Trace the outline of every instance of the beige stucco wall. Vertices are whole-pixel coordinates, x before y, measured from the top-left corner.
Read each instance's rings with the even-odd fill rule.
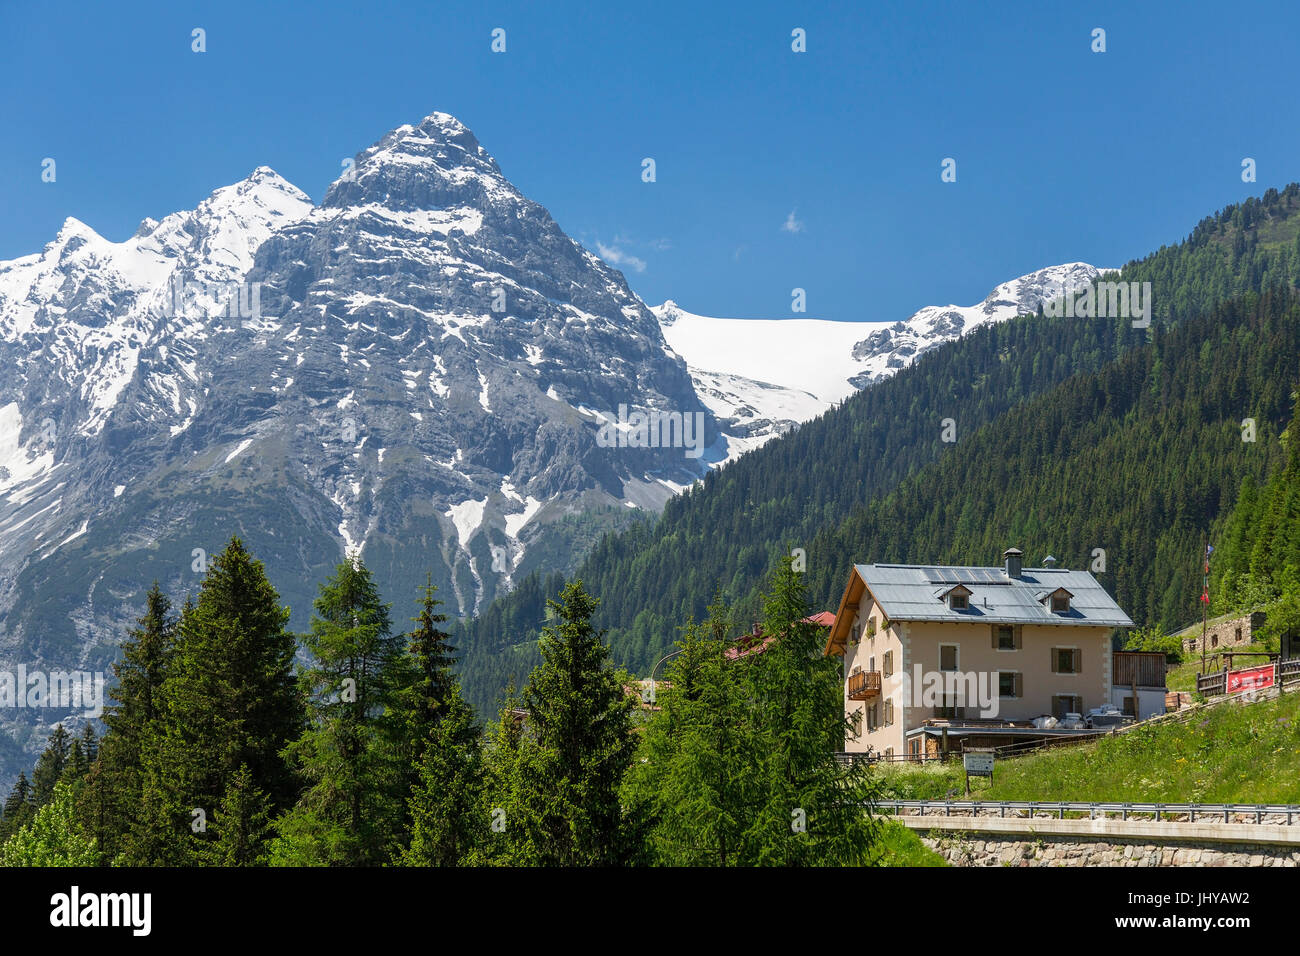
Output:
[[[893,750],[898,755],[906,753],[905,732],[936,716],[935,708],[909,706],[913,702],[912,685],[918,664],[922,673],[939,672],[940,644],[957,644],[959,672],[987,674],[996,702],[998,719],[1025,720],[1052,712],[1052,696],[1069,693],[1081,697],[1081,713],[1110,701],[1111,686],[1110,627],[1023,625],[1020,650],[994,649],[990,623],[894,622],[884,630],[881,611],[866,593],[854,623],[863,623],[863,637],[857,645],[850,642],[845,651],[845,714],[849,716],[871,704],[847,699],[847,679],[856,667],[869,671],[870,658],[875,657],[875,670],[882,670],[881,714],[885,698],[894,700],[894,725],[867,732],[864,715],[859,736],[845,741],[849,752]],[[1081,670],[1078,674],[1053,673],[1051,649],[1066,647],[1079,649]],[[1022,697],[998,698],[996,674],[1000,671],[1020,672]],[[894,672],[889,678],[883,675],[884,652],[893,650]],[[877,632],[873,640],[865,635],[865,621],[876,620]],[[970,703],[966,717],[985,717]]]
[[[1082,697],[1082,711],[1110,702],[1110,654],[1109,627],[1023,625],[1020,650],[999,650],[992,647],[992,626],[984,623],[913,622],[905,626],[910,661],[909,675],[918,664],[924,672],[939,671],[941,643],[959,645],[958,670],[980,674],[1013,671],[1022,674],[1022,698],[999,698],[997,719],[1026,720],[1052,711],[1052,696],[1060,694],[1075,694]],[[1052,648],[1079,648],[1081,673],[1067,674],[1052,672]],[[918,712],[915,723],[933,714]]]
[[[845,742],[847,752],[864,752],[870,749],[883,753],[892,748],[895,754],[903,754],[904,713],[898,678],[902,667],[905,648],[895,627],[884,628],[884,616],[869,594],[865,594],[853,624],[862,626],[862,638],[857,644],[849,642],[845,654],[845,698],[846,716],[852,718],[855,713],[862,713],[857,739],[850,737]],[[872,657],[875,661],[874,669],[882,672],[882,692],[880,697],[867,702],[848,700],[848,677],[856,668],[870,672]],[[868,732],[865,708],[879,704],[881,724],[875,731]],[[892,726],[884,726],[885,699],[894,699],[894,721]],[[893,651],[893,676],[888,678],[883,675],[885,653]],[[874,637],[866,634],[868,621],[874,621],[876,628]]]

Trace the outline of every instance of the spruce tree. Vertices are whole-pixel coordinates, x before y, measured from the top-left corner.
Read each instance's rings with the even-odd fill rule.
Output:
[[[32,797],[31,787],[25,772],[20,771],[19,777],[5,801],[0,819],[0,843],[4,842],[11,835],[27,823],[36,812]]]
[[[480,743],[472,709],[464,702],[454,669],[455,653],[430,575],[422,591],[419,611],[399,665],[394,709],[387,722],[406,812],[394,856],[409,865],[455,865],[467,858],[478,845],[470,836],[483,830],[480,803],[483,787]]]
[[[413,764],[417,764],[440,716],[446,712],[456,688],[456,680],[453,670],[456,658],[450,634],[444,627],[448,617],[437,609],[443,604],[435,596],[437,589],[433,586],[430,577],[423,588],[419,615],[411,620],[417,626],[408,634],[405,661],[407,669],[407,681],[397,694],[397,709],[403,716],[402,737],[412,745],[411,759]]]
[[[598,602],[587,594],[579,580],[565,587],[559,602],[548,602],[554,621],[544,628],[540,646],[542,664],[531,674],[525,693],[528,727],[521,753],[522,847],[526,861],[546,865],[612,865],[625,863],[639,853],[620,802],[620,785],[635,750],[630,713],[633,705],[610,666],[608,647],[590,621]]]
[[[521,755],[526,743],[526,713],[523,709],[523,701],[511,676],[496,721],[491,724],[482,742],[483,773],[479,812],[480,822],[489,829],[484,838],[472,847],[468,861],[475,865],[509,865],[526,860],[522,822],[524,818],[521,794],[523,788]]]
[[[470,862],[472,853],[487,837],[490,825],[483,813],[483,762],[472,710],[462,699],[458,686],[453,685],[451,695],[433,729],[421,759],[416,783],[410,799],[411,831],[410,845],[402,855],[401,862],[408,866],[455,866]]]
[[[865,765],[856,762],[846,769],[834,758],[849,725],[844,713],[839,660],[823,655],[821,628],[805,620],[810,612],[802,574],[793,570],[790,560],[779,558],[764,597],[763,633],[774,638],[747,668],[748,695],[755,704],[753,741],[760,754],[758,781],[763,793],[745,838],[755,849],[754,863],[761,865],[860,865],[870,858],[877,830],[871,815],[875,789]]]
[[[307,786],[294,808],[277,824],[279,835],[273,852],[276,863],[304,865],[376,865],[384,862],[400,839],[406,796],[384,724],[393,702],[402,640],[393,635],[387,606],[382,604],[371,574],[358,556],[339,563],[333,576],[321,585],[310,632],[303,640],[313,662],[300,676],[311,718],[306,731],[285,750]]]
[[[155,580],[146,596],[146,609],[121,646],[121,656],[114,665],[115,682],[109,693],[110,702],[103,717],[107,729],[100,743],[80,810],[108,858],[113,860],[130,842],[148,844],[152,835],[140,832],[143,780],[143,754],[146,741],[155,733],[159,711],[161,690],[175,641],[176,625],[171,603]]]
[[[52,799],[55,787],[62,778],[71,750],[72,739],[60,722],[50,735],[46,748],[38,759],[32,778],[32,793],[34,805],[39,809]]]
[[[231,777],[211,823],[212,841],[204,846],[204,861],[210,865],[229,867],[266,865],[268,853],[268,841],[271,829],[268,797],[256,784],[247,766],[243,764]]]
[[[759,760],[745,675],[754,658],[728,656],[728,609],[716,600],[704,624],[688,623],[654,697],[658,712],[653,712],[625,785],[625,801],[642,810],[649,828],[650,858],[656,863],[677,866],[736,866],[752,863],[755,855],[745,836],[759,801]]]
[[[157,730],[144,740],[141,839],[131,847],[127,863],[182,864],[201,862],[214,837],[208,826],[240,769],[245,767],[254,785],[266,795],[271,814],[289,807],[296,796],[297,780],[281,751],[300,734],[304,720],[302,702],[291,670],[296,641],[286,628],[290,610],[279,605],[278,594],[267,579],[262,564],[247,551],[237,536],[211,563],[195,603],[187,605],[178,624],[176,641],[157,702]]]
[[[99,744],[99,739],[92,724],[87,723],[82,732],[79,738],[82,750],[88,762],[92,764],[95,762],[98,756]]]
[[[67,782],[75,787],[85,782],[90,766],[80,737],[72,740],[66,762],[60,779]]]

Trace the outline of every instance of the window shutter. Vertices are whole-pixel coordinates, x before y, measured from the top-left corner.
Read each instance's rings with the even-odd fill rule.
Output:
[[[1014,645],[1017,650],[1022,648],[1022,625],[1015,625],[1013,630],[1014,636]]]
[[[1073,673],[1082,673],[1082,664],[1081,659],[1082,649],[1075,649],[1073,652]]]
[[[1058,649],[1054,648],[1050,648],[1051,662],[1051,671],[1054,673],[1059,673],[1058,663],[1059,665],[1059,656]]]
[[[1021,698],[1023,695],[1022,679],[1023,675],[1020,673],[1016,673],[1014,677],[1014,697]]]
[[[992,648],[996,650],[999,645],[999,641],[998,637],[999,629],[998,625],[991,625],[992,644]]]

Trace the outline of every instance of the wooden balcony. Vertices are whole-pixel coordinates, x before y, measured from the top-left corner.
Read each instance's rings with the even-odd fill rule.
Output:
[[[881,673],[877,671],[870,672],[858,672],[850,675],[848,679],[848,688],[847,695],[849,699],[854,700],[864,701],[881,696]]]

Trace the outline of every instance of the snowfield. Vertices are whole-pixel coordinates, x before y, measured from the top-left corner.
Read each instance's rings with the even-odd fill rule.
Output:
[[[848,379],[862,370],[862,364],[852,357],[853,346],[887,323],[840,322],[816,319],[747,319],[706,317],[685,311],[670,300],[652,310],[660,320],[664,335],[672,349],[685,359],[690,368],[733,378],[737,377],[815,397],[818,407],[797,401],[792,403],[805,420],[857,391]]]

